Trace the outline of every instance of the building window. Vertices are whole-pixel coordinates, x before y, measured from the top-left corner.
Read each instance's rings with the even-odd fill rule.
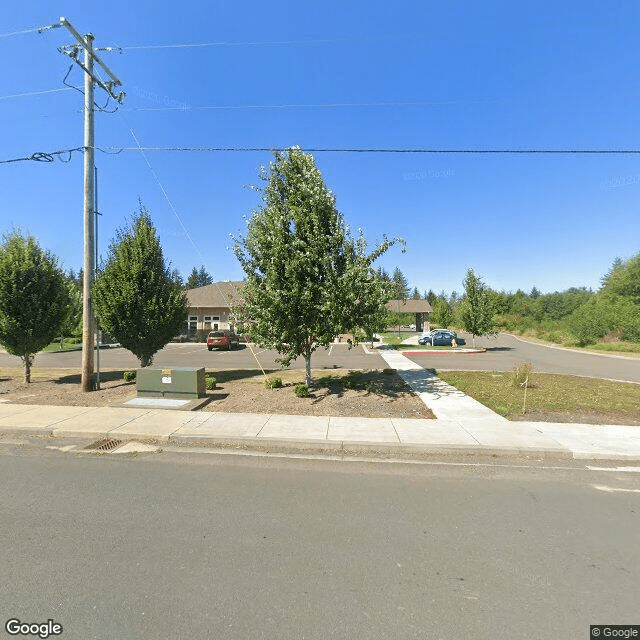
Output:
[[[215,330],[218,328],[216,322],[219,321],[219,316],[204,316],[203,321],[203,329],[208,331],[209,330]]]
[[[189,333],[193,333],[197,332],[197,325],[198,317],[196,316],[189,316]]]

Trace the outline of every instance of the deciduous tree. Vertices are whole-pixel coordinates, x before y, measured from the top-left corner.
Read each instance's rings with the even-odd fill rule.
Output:
[[[69,313],[69,291],[63,271],[59,268],[55,257],[50,253],[42,250],[33,236],[24,236],[18,231],[5,235],[0,248],[0,342],[9,353],[20,357],[24,365],[24,382],[31,383],[31,368],[34,356],[57,337]]]
[[[94,308],[100,327],[108,333],[139,359],[142,367],[150,365],[156,352],[166,345],[183,327],[188,310],[185,291],[174,280],[165,262],[161,245],[150,216],[146,209],[141,205],[139,213],[133,220],[130,227],[118,231],[110,246],[109,255],[96,280],[93,289]]]
[[[340,333],[368,329],[376,324],[390,295],[389,289],[373,269],[373,262],[400,239],[385,240],[369,254],[362,231],[354,240],[336,206],[334,196],[325,184],[312,156],[304,153],[297,147],[282,152],[276,151],[268,169],[262,169],[260,176],[266,183],[261,190],[262,204],[249,218],[246,235],[234,237],[234,252],[246,274],[246,283],[243,289],[244,302],[236,311],[236,318],[257,343],[279,351],[281,365],[286,366],[301,355],[305,359],[306,383],[311,386],[311,355],[319,346],[328,346]]]
[[[463,282],[465,292],[463,301],[460,306],[459,316],[465,330],[472,334],[473,347],[475,347],[475,337],[495,332],[494,331],[492,319],[493,315],[493,311],[489,294],[481,278],[477,276],[471,268],[467,272],[466,276]]]

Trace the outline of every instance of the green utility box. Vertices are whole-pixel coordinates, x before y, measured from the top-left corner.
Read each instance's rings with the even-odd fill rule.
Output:
[[[137,369],[136,378],[137,397],[157,397],[183,399],[192,399],[206,397],[205,378],[205,369],[185,367],[159,368],[146,367]]]

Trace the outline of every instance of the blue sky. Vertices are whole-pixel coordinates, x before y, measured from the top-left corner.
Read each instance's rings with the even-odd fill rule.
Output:
[[[639,149],[640,73],[640,4],[628,2],[404,2],[396,6],[387,2],[194,2],[184,5],[157,0],[113,1],[104,3],[60,2],[54,10],[48,2],[4,3],[0,12],[3,71],[0,93],[1,160],[83,145],[82,95],[71,89],[36,95],[12,96],[61,88],[70,62],[56,47],[73,42],[66,29],[2,37],[6,34],[51,24],[65,15],[81,33],[93,32],[96,47],[121,46],[123,51],[99,54],[121,80],[127,97],[117,113],[96,113],[96,146],[106,148],[160,147],[289,147],[489,149]],[[394,248],[377,263],[390,271],[397,265],[417,288],[460,292],[465,271],[471,266],[493,289],[554,291],[574,286],[596,287],[616,256],[624,258],[640,251],[640,155],[552,155],[346,154],[318,152],[313,155],[351,228],[363,227],[372,245],[384,234],[406,238],[406,254]],[[248,185],[257,184],[258,167],[270,161],[270,153],[171,153],[127,151],[117,154],[95,153],[99,173],[100,245],[104,253],[117,228],[126,225],[140,198],[153,216],[168,260],[185,275],[202,263],[216,279],[241,279],[243,274],[229,247],[229,234],[243,231],[243,219],[259,201]],[[16,226],[30,232],[69,269],[82,266],[83,155],[75,153],[69,162],[0,164],[0,231]],[[74,67],[67,81],[82,87],[82,72]],[[96,90],[96,102],[104,104],[104,94]]]

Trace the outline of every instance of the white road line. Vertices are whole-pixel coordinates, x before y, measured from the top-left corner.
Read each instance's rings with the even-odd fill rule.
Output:
[[[606,486],[602,485],[592,485],[594,489],[610,493],[617,492],[640,493],[640,489],[630,489],[611,487]]]
[[[587,469],[595,471],[610,471],[621,472],[640,473],[640,466],[628,467],[599,467],[591,466],[587,465]]]

